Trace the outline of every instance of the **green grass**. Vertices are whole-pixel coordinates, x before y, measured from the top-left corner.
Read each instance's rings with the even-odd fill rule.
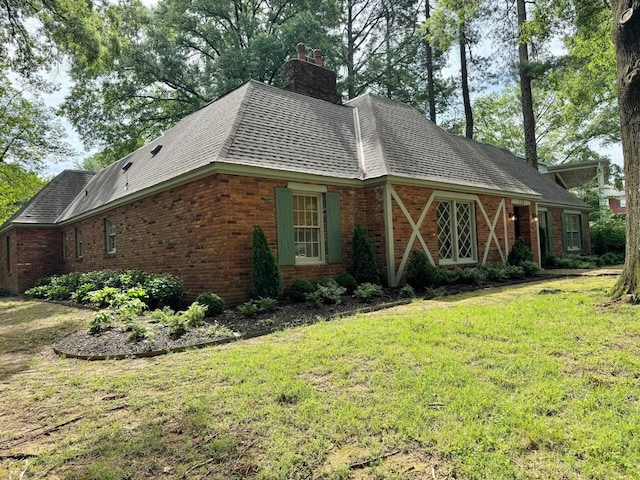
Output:
[[[300,328],[235,344],[154,358],[114,362],[88,362],[60,359],[46,352],[33,356],[30,370],[5,377],[0,396],[13,413],[1,417],[0,446],[32,427],[49,427],[81,415],[81,419],[54,432],[14,446],[9,451],[38,454],[28,465],[29,478],[143,478],[150,477],[185,478],[423,478],[528,478],[639,478],[640,447],[640,324],[637,307],[627,305],[599,306],[616,279],[581,277],[471,293]],[[0,471],[18,473],[24,469],[24,461],[4,461]],[[544,288],[560,290],[549,294],[539,294]]]

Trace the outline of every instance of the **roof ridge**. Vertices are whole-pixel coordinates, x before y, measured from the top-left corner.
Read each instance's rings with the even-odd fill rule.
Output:
[[[382,161],[384,165],[384,172],[388,175],[393,174],[389,166],[387,151],[385,147],[385,143],[383,139],[382,135],[380,135],[377,117],[375,109],[373,103],[373,97],[381,98],[370,93],[366,93],[367,98],[364,100],[369,103],[369,106],[371,110],[371,114],[373,127],[377,135],[379,147],[380,148]]]
[[[228,133],[218,153],[218,159],[225,159],[229,151],[235,140],[235,136],[245,114],[248,105],[253,95],[253,93],[256,87],[254,83],[261,83],[254,80],[250,80],[244,84],[247,86],[246,91],[240,104],[237,110],[234,118],[230,125]],[[214,158],[211,163],[215,162]]]

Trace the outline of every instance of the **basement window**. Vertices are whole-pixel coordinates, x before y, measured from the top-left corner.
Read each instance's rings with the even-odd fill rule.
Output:
[[[105,230],[106,252],[108,254],[116,252],[116,225],[112,219],[107,218],[105,221]]]

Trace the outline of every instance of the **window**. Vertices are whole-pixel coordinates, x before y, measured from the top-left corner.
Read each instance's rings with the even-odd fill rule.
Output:
[[[296,263],[313,262],[319,262],[323,261],[323,241],[324,237],[323,230],[323,222],[321,217],[322,207],[322,198],[320,194],[301,194],[293,192],[294,239]]]
[[[280,265],[300,265],[326,262],[331,263],[342,263],[342,245],[341,230],[340,197],[338,193],[328,192],[326,188],[322,186],[290,183],[288,188],[279,188],[275,189],[278,260]]]
[[[10,238],[8,234],[6,237],[6,262],[7,272],[10,273],[11,271],[11,267],[10,248]]]
[[[75,228],[76,250],[76,257],[78,258],[82,258],[83,256],[84,247],[83,236],[82,230],[79,228]],[[114,251],[115,249],[115,242],[114,244]]]
[[[581,241],[582,234],[581,233],[581,218],[580,214],[567,213],[565,216],[564,228],[565,232],[565,245],[567,250],[579,250],[582,248]]]
[[[437,219],[440,263],[443,264],[476,262],[476,258],[474,210],[473,203],[452,200],[450,201],[439,201],[437,205]]]
[[[553,223],[552,212],[546,210],[540,209],[539,214],[539,229],[544,232],[544,238],[545,244],[544,246],[547,252],[551,252],[554,248],[553,229]]]
[[[626,197],[624,197],[619,199],[619,206],[622,208],[626,207]]]
[[[106,253],[116,253],[116,227],[114,222],[110,219],[105,219],[105,224],[106,246]]]

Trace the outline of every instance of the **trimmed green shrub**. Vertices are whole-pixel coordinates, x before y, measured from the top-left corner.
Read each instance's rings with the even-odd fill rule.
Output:
[[[370,301],[374,298],[382,296],[382,287],[378,285],[370,283],[363,283],[358,286],[355,291],[355,296],[361,301],[366,303]]]
[[[373,244],[366,229],[362,226],[357,226],[354,230],[352,241],[352,272],[357,283],[364,283],[366,282],[378,284],[380,280],[380,273],[376,262]]]
[[[276,260],[270,248],[263,230],[260,226],[255,226],[253,236],[253,265],[252,278],[255,291],[258,296],[272,297],[275,298],[279,297],[281,292],[281,273]]]
[[[473,267],[469,268],[465,268],[460,270],[460,281],[467,284],[474,285],[481,285],[487,282],[488,278],[488,275],[486,270],[479,267]]]
[[[352,294],[355,290],[357,286],[357,283],[354,277],[348,272],[345,271],[340,273],[335,277],[335,281],[336,281],[338,285],[345,288],[348,294]]]
[[[315,288],[309,281],[302,279],[298,279],[293,281],[287,292],[287,296],[294,302],[299,303],[306,301],[306,295],[314,292]]]
[[[24,294],[33,298],[46,299],[49,293],[50,285],[38,285],[26,290]]]
[[[526,244],[524,240],[520,237],[516,239],[508,256],[508,263],[512,265],[521,265],[523,262],[528,261],[533,262],[533,255],[530,248]]]
[[[415,289],[424,289],[432,286],[441,284],[444,279],[443,273],[430,262],[425,252],[418,250],[411,251],[410,259],[407,266],[406,278],[406,282]]]
[[[626,239],[626,224],[624,218],[614,216],[602,221],[596,223],[591,226],[591,245],[593,253],[597,255],[603,255],[609,252],[623,254],[625,253]]]
[[[223,300],[217,295],[215,293],[203,292],[196,297],[196,302],[207,307],[206,315],[209,316],[217,315],[223,313],[225,305]]]

